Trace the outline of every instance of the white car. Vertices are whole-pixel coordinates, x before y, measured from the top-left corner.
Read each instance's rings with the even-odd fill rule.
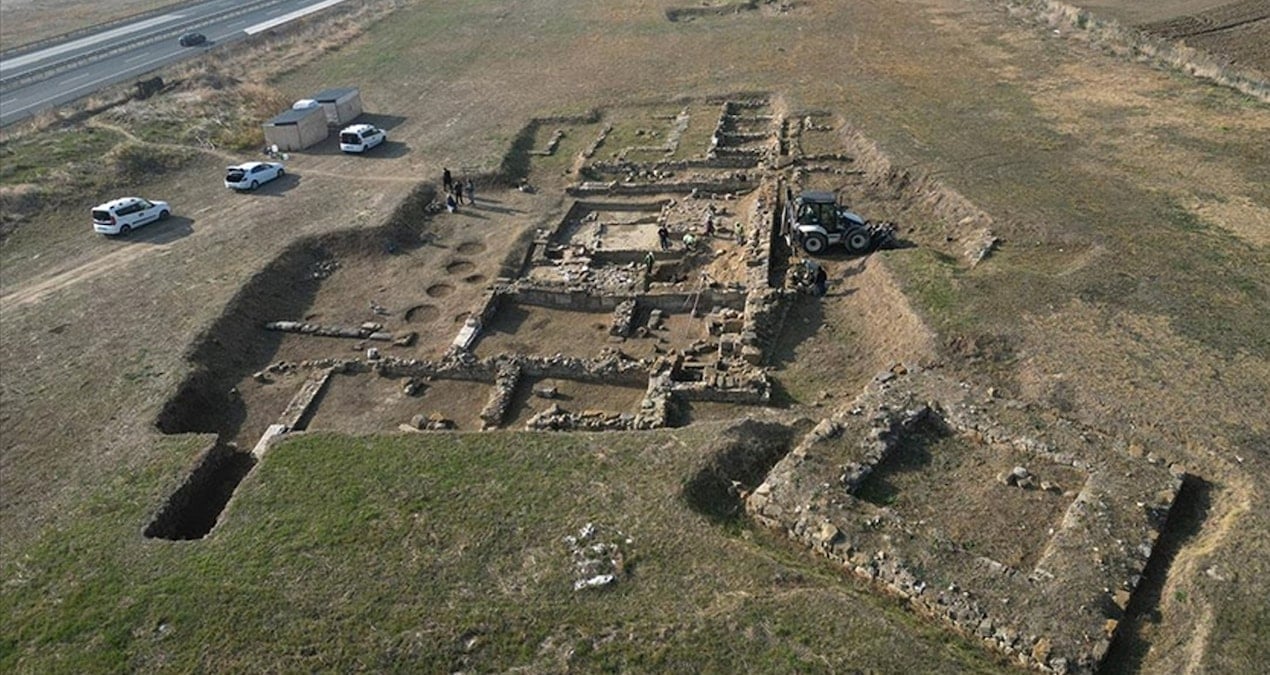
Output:
[[[109,235],[126,235],[132,230],[158,220],[163,220],[169,217],[171,213],[170,205],[164,201],[152,201],[135,197],[127,197],[113,200],[93,208],[91,212],[94,230],[98,233]]]
[[[228,166],[224,182],[227,188],[238,190],[254,190],[261,185],[284,175],[284,166],[279,163],[253,161],[234,166]]]
[[[368,124],[356,124],[342,129],[339,138],[341,151],[349,153],[362,153],[386,141],[386,131]]]

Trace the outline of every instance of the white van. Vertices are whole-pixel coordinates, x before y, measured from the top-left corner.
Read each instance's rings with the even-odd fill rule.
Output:
[[[368,124],[357,124],[344,128],[340,133],[339,139],[341,151],[349,153],[362,153],[384,142],[387,134],[383,130]]]
[[[164,220],[170,216],[170,208],[168,203],[163,201],[151,201],[135,197],[127,197],[113,200],[93,208],[91,212],[94,230],[98,233],[109,235],[126,235],[132,230],[158,220]]]

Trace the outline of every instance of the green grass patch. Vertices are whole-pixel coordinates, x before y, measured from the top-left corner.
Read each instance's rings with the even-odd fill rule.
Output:
[[[122,141],[122,136],[115,132],[101,128],[78,126],[61,129],[57,129],[0,142],[0,184],[10,185],[37,182],[56,172],[83,170],[90,166],[99,166],[104,155]]]
[[[658,149],[649,149],[639,148],[626,151],[625,158],[629,161],[641,164],[648,164],[667,160],[671,157],[666,151]]]
[[[895,268],[900,275],[902,287],[906,294],[918,307],[938,325],[946,327],[962,323],[964,319],[961,292],[959,260],[949,255],[929,248],[920,248],[892,258]]]
[[[598,122],[590,125],[544,123],[539,125],[534,136],[532,150],[544,151],[557,129],[564,132],[552,155],[534,155],[530,157],[531,170],[535,176],[558,178],[570,170],[579,154],[593,142],[602,125]]]
[[[669,106],[653,106],[609,111],[609,121],[614,125],[596,155],[597,160],[613,160],[625,149],[634,147],[649,148],[663,146],[669,138],[673,128],[675,118],[683,107]],[[632,161],[651,161],[645,158],[636,159],[632,157]],[[665,153],[661,153],[658,159],[665,159]],[[626,153],[630,158],[634,153]]]
[[[186,544],[142,539],[140,529],[190,462],[195,444],[189,442],[144,472],[119,477],[7,569],[9,583],[1,600],[8,634],[0,662],[6,670],[99,672],[124,669],[335,670],[485,671],[582,669],[821,670],[834,663],[945,672],[996,669],[987,654],[867,592],[799,549],[790,550],[764,532],[717,527],[685,505],[681,486],[706,460],[700,450],[719,430],[705,426],[692,431],[571,436],[515,433],[348,438],[324,434],[304,436],[275,448],[243,483],[218,528],[205,540]],[[588,523],[624,533],[624,573],[614,587],[582,592],[571,589],[577,572],[563,539]]]
[[[704,158],[710,147],[710,142],[717,124],[719,115],[719,105],[690,105],[689,112],[690,118],[688,126],[680,136],[679,143],[671,159],[678,160]]]

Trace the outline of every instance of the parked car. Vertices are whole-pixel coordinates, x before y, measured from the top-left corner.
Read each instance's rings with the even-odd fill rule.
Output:
[[[204,34],[197,32],[188,32],[181,35],[179,39],[179,44],[184,47],[200,46],[208,41]]]
[[[93,208],[91,212],[94,230],[99,233],[107,235],[126,235],[132,230],[158,220],[163,220],[169,217],[171,212],[169,204],[164,201],[152,201],[135,197],[127,197],[113,200]]]
[[[386,131],[368,124],[357,124],[344,128],[340,133],[340,150],[349,153],[362,153],[384,142],[386,138]]]
[[[227,188],[238,190],[256,190],[260,185],[285,175],[284,168],[281,163],[252,161],[237,165],[227,167],[224,183]]]

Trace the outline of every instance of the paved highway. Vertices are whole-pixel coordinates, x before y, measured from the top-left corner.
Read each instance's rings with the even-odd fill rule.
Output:
[[[209,0],[114,23],[95,31],[0,54],[0,126],[6,126],[50,108],[82,98],[113,84],[135,80],[167,65],[228,44],[339,3],[345,0]],[[205,34],[209,43],[198,47],[180,47],[178,37],[189,30]]]

